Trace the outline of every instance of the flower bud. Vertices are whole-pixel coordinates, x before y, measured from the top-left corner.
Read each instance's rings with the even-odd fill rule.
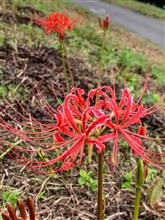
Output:
[[[146,128],[144,126],[140,126],[142,127],[139,127],[138,132],[138,134],[145,136],[146,134]]]
[[[137,188],[141,188],[144,183],[145,178],[144,165],[143,160],[139,159],[138,158],[137,164],[136,179],[136,186]]]
[[[102,30],[103,26],[102,22],[101,17],[98,17],[98,19],[99,25]]]
[[[105,21],[105,30],[108,30],[109,24],[109,18],[110,17],[106,16]]]

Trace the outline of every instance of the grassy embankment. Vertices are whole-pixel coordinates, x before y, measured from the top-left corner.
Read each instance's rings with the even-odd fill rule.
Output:
[[[107,43],[105,47],[105,57],[104,55],[105,71],[113,65],[122,66],[118,71],[123,74],[129,74],[135,73],[134,77],[136,78],[136,70],[139,69],[143,72],[149,68],[151,72],[151,74],[158,84],[165,84],[163,74],[165,68],[164,65],[164,57],[165,53],[164,50],[154,45],[148,41],[139,38],[134,34],[127,31],[115,25],[111,24],[109,32],[107,36]],[[79,21],[76,26],[76,27],[69,35],[68,47],[71,53],[81,54],[81,57],[87,61],[91,65],[95,64],[97,60],[98,51],[101,43],[101,34],[98,25],[97,21],[97,17],[90,13],[76,6],[71,3],[65,1],[57,2],[49,2],[32,0],[30,1],[21,1],[18,3],[24,5],[28,2],[33,5],[38,9],[42,11],[46,14],[53,10],[60,11],[64,11],[72,17],[77,17]],[[0,26],[0,42],[2,45],[5,38],[15,44],[15,45],[23,43],[27,44],[31,47],[37,44],[44,44],[48,46],[55,47],[57,46],[54,36],[49,37],[44,34],[42,30],[31,25],[17,24],[7,24],[1,21]]]
[[[127,83],[133,94],[139,96],[144,81],[145,71],[149,69],[151,73],[152,80],[150,85],[152,89],[152,93],[148,93],[144,100],[147,101],[149,98],[151,102],[157,101],[162,93],[162,89],[165,85],[163,56],[164,58],[164,51],[145,40],[139,38],[123,29],[111,24],[109,33],[107,35],[107,44],[105,45],[103,58],[104,70],[106,74],[110,76],[110,73],[113,67],[115,71],[118,84],[126,79]],[[101,38],[102,34],[98,26],[97,17],[83,9],[65,1],[25,0],[15,0],[12,9],[0,3],[0,11],[17,13],[24,15],[24,13],[17,10],[17,6],[31,5],[48,15],[52,11],[60,11],[65,12],[71,16],[69,17],[77,17],[79,21],[78,22],[75,29],[70,33],[69,32],[66,41],[68,51],[69,49],[70,56],[82,58],[91,68],[95,68],[98,60],[99,50],[101,43]],[[6,41],[16,53],[18,45],[24,45],[30,48],[41,44],[45,46],[57,48],[58,44],[55,36],[48,36],[40,29],[30,24],[26,25],[26,24],[0,22],[0,45],[2,46]],[[32,187],[35,191],[35,192],[31,190],[34,195],[38,192],[36,202],[37,200],[44,201],[47,205],[49,197],[47,200],[46,196],[51,192],[55,193],[58,190],[62,191],[61,183],[60,181],[60,186],[55,186],[54,183],[50,186],[50,191],[45,188],[41,177],[35,177],[33,181],[29,177],[28,181],[23,181],[29,184],[28,189],[30,188],[30,184],[32,181]],[[3,185],[2,190],[3,197],[0,204],[1,208],[4,208],[6,200],[5,199],[5,193],[11,190],[11,186],[15,187],[14,177],[17,175],[13,174],[13,178],[9,181],[9,185]],[[127,165],[122,166],[127,175],[127,167],[131,168],[129,161]],[[50,212],[54,213],[55,209],[52,200],[49,207],[53,206]],[[0,70],[3,69],[4,61],[0,58]],[[19,195],[24,195],[24,188],[19,188]],[[45,213],[48,213],[46,206],[41,206],[46,208],[44,209]],[[33,183],[37,182],[36,190],[35,188]],[[82,188],[78,186],[78,190],[81,192]],[[82,206],[82,213],[86,216],[84,213],[84,209]],[[125,143],[121,146],[124,150]],[[3,84],[0,89],[0,93],[3,88]],[[108,198],[109,196],[109,184],[108,186]],[[109,172],[108,174],[108,184],[109,182]],[[112,184],[116,183],[116,178]],[[39,185],[42,185],[40,190]],[[14,184],[12,186],[12,180]],[[56,181],[58,182],[59,177]],[[125,153],[123,155],[125,158]],[[116,196],[116,191],[114,195]],[[113,200],[111,200],[111,205]],[[88,215],[88,210],[86,210]]]

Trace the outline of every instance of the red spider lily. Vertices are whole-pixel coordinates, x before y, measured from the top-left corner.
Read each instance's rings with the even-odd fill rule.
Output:
[[[102,30],[107,31],[109,27],[109,18],[107,15],[104,21],[103,19],[102,21],[101,17],[98,17],[98,21],[99,23],[100,29],[104,29]]]
[[[13,114],[9,114],[7,110],[0,109],[5,115],[12,119],[12,123],[7,123],[1,116],[0,121],[0,127],[4,129],[20,139],[22,143],[12,144],[5,140],[5,137],[1,138],[1,142],[0,147],[5,151],[7,145],[11,151],[7,153],[13,159],[17,158],[17,162],[26,166],[41,174],[49,173],[67,170],[75,166],[80,166],[84,157],[85,148],[89,149],[93,145],[99,154],[106,149],[105,143],[113,139],[113,146],[111,158],[111,161],[114,166],[117,166],[117,160],[119,148],[119,136],[125,140],[132,150],[135,155],[142,158],[147,163],[151,163],[156,167],[164,169],[165,167],[165,163],[161,162],[160,158],[165,156],[165,154],[156,153],[145,148],[142,140],[165,140],[165,138],[159,139],[146,137],[146,131],[142,124],[141,120],[146,116],[159,110],[159,106],[157,105],[147,109],[143,105],[134,102],[127,87],[123,90],[123,94],[120,101],[117,101],[115,91],[110,87],[104,86],[90,91],[86,99],[84,97],[84,90],[78,88],[76,89],[72,89],[69,95],[65,97],[64,102],[56,111],[44,100],[41,106],[53,119],[56,119],[56,123],[47,121],[44,123],[36,120],[21,107],[23,112],[25,112],[27,116],[22,115],[7,102],[8,106],[12,109]],[[137,133],[132,131],[131,126],[140,124],[140,127]],[[59,148],[62,152],[60,156],[56,153]],[[30,153],[35,159],[28,158]],[[18,116],[22,118],[21,122],[17,118]],[[15,112],[17,117],[13,116]],[[60,162],[62,166],[58,167]],[[44,171],[45,167],[49,169]]]
[[[46,19],[40,18],[35,20],[35,24],[36,23],[42,27],[43,27],[46,33],[48,34],[57,33],[61,41],[62,39],[63,41],[64,37],[66,28],[69,31],[71,31],[73,27],[74,22],[75,24],[75,19],[73,20],[69,19],[69,17],[63,13],[52,12]]]
[[[164,169],[165,167],[165,163],[155,159],[165,156],[165,154],[161,154],[145,149],[143,146],[142,140],[165,140],[165,138],[151,138],[146,135],[146,130],[144,126],[141,126],[142,122],[141,121],[144,117],[153,113],[159,110],[159,106],[156,105],[148,109],[138,103],[134,103],[129,91],[126,87],[123,91],[123,95],[120,101],[117,104],[113,90],[107,87],[103,87],[92,91],[92,96],[98,94],[98,90],[100,95],[99,100],[96,104],[95,107],[102,109],[107,112],[108,110],[110,117],[106,122],[106,126],[112,130],[112,133],[109,133],[109,135],[114,135],[115,132],[111,161],[116,167],[117,163],[117,159],[119,148],[119,135],[124,139],[131,148],[134,154],[142,158],[145,162],[153,164],[156,167]],[[130,130],[132,125],[140,124],[140,128],[139,128],[137,133],[135,133]],[[109,90],[107,91],[111,93],[112,98],[107,97],[107,93],[103,92],[103,89]],[[100,140],[99,136],[98,139],[104,143],[109,140],[105,138]]]
[[[103,126],[106,122],[109,117],[101,112],[100,110],[94,107],[89,106],[89,101],[85,101],[83,97],[84,91],[80,89],[72,89],[71,93],[65,97],[64,104],[59,107],[56,114],[53,113],[52,107],[45,103],[45,109],[49,111],[47,112],[56,119],[57,123],[45,124],[40,122],[36,120],[31,116],[27,117],[27,116],[22,115],[7,102],[9,106],[15,114],[21,117],[25,122],[20,121],[14,116],[10,114],[5,110],[1,109],[1,111],[11,119],[15,123],[17,127],[15,127],[11,124],[6,122],[1,116],[0,121],[0,127],[4,129],[18,137],[22,140],[21,144],[14,145],[6,141],[1,138],[1,149],[5,150],[6,144],[12,151],[8,155],[13,159],[17,158],[17,162],[30,168],[37,170],[38,173],[47,173],[47,171],[43,172],[39,169],[49,167],[50,168],[48,172],[50,173],[69,169],[75,165],[80,165],[83,157],[85,145],[92,144],[94,145],[99,153],[105,149],[105,145],[100,142],[95,136],[95,133],[99,127]],[[64,153],[60,156],[56,157],[52,159],[52,152],[56,152],[58,148],[62,148],[66,149]],[[52,166],[59,161],[63,162],[62,166],[58,169]],[[31,153],[38,159],[29,159],[25,156]],[[26,113],[25,109],[22,110]],[[24,143],[28,143],[25,146]]]
[[[105,145],[97,138],[99,131],[106,123],[109,118],[109,116],[105,114],[97,108],[89,106],[89,101],[83,99],[80,93],[84,90],[77,90],[78,95],[70,94],[65,98],[63,106],[60,106],[59,112],[56,114],[58,130],[54,137],[56,143],[59,143],[58,147],[63,148],[68,146],[68,139],[73,143],[68,150],[64,151],[63,154],[56,158],[56,161],[60,160],[64,163],[61,168],[57,171],[67,170],[75,165],[79,166],[82,162],[85,144],[88,146],[90,144],[94,145],[99,153],[100,153],[105,149]],[[109,135],[109,139],[113,137],[113,134]],[[65,135],[67,137],[65,141],[63,137]],[[78,160],[77,162],[77,158],[79,158]]]

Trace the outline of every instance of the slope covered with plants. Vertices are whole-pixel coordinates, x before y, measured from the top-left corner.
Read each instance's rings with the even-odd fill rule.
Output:
[[[22,212],[25,208],[19,197],[26,199],[29,195],[34,201],[26,204],[32,220],[34,219],[34,205],[36,209],[36,215],[38,219],[50,220],[101,219],[132,219],[137,214],[134,210],[135,194],[143,184],[139,218],[144,219],[163,219],[165,202],[164,193],[164,139],[165,135],[164,92],[165,87],[163,55],[164,51],[115,26],[108,17],[102,19],[67,1],[52,1],[36,0],[16,1],[11,2],[6,0],[0,3],[0,131],[0,210],[4,219],[19,214],[10,210],[18,206],[22,216],[26,219],[26,214]],[[102,170],[101,165],[104,158],[104,175],[103,185],[100,184],[102,178],[99,174],[100,183],[97,177],[98,169]],[[102,199],[101,186],[104,188],[104,203]],[[12,205],[5,208],[9,201]],[[142,177],[137,179],[135,174]],[[100,193],[96,194],[99,187]],[[105,210],[101,206],[105,204]],[[137,158],[142,158],[138,162]],[[28,197],[27,201],[32,201]]]

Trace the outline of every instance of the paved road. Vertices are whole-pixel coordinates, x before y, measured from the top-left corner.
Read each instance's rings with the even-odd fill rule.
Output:
[[[117,6],[103,2],[99,0],[74,0],[72,1],[88,9],[98,15],[101,16],[109,15],[111,20],[115,23],[120,25],[142,37],[147,39],[158,45],[162,48],[165,48],[165,22],[145,16]]]

